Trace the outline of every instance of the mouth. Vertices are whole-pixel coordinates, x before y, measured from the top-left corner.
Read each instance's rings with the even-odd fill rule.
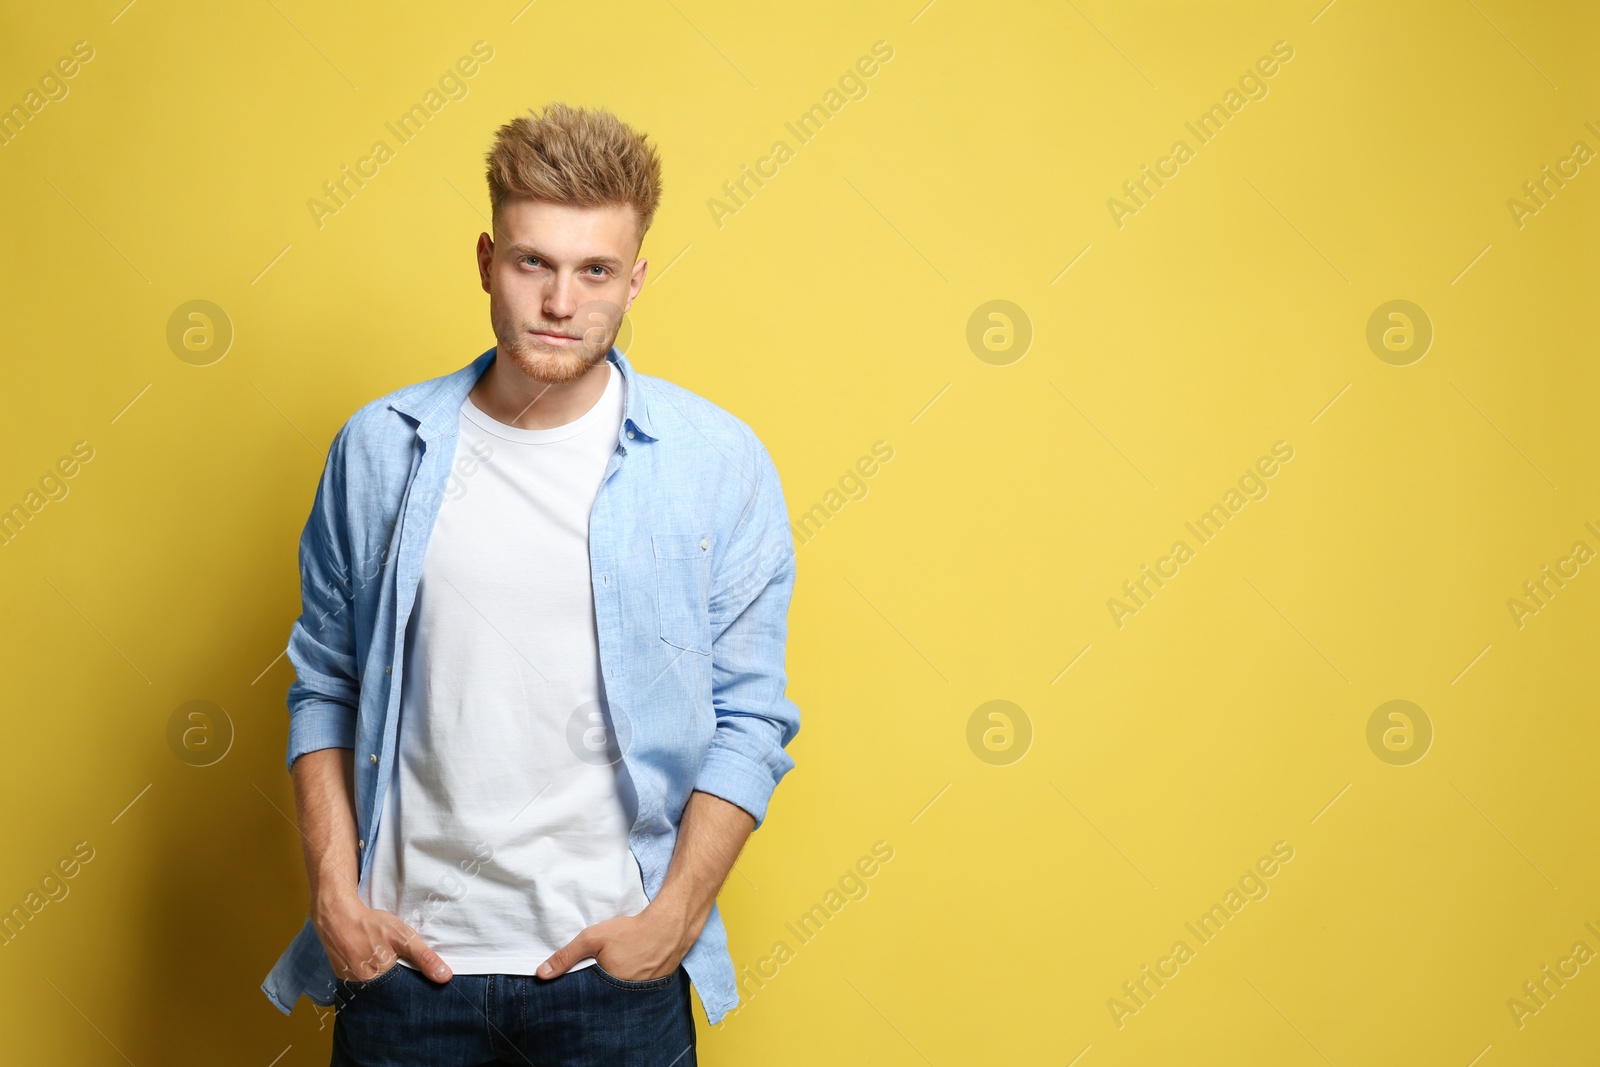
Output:
[[[575,345],[581,342],[582,338],[561,334],[536,331],[530,331],[534,337],[544,344],[556,347],[563,347]]]

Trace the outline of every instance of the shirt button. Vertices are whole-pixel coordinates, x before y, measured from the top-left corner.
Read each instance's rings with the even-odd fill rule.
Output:
[[[708,547],[708,540],[703,538],[700,542],[700,547],[705,551]]]
[[[364,849],[365,845],[364,839],[360,839],[358,842],[358,848]]]
[[[634,431],[629,430],[626,435],[628,439],[634,439],[635,435]]]
[[[385,675],[392,675],[392,666],[385,666]]]
[[[370,755],[370,762],[376,765],[379,761],[379,757],[375,752]]]

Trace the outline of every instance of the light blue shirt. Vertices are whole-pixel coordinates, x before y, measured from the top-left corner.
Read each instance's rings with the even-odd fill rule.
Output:
[[[691,790],[708,792],[744,808],[761,826],[772,791],[794,764],[785,748],[799,730],[799,708],[786,697],[785,652],[788,610],[795,578],[794,548],[779,477],[763,444],[745,423],[691,391],[637,371],[615,346],[606,357],[622,375],[625,417],[590,514],[589,555],[602,677],[618,745],[639,801],[629,840],[650,899],[660,891]],[[492,348],[459,371],[402,389],[361,407],[336,434],[299,547],[303,610],[290,632],[287,653],[297,674],[288,691],[287,765],[306,752],[330,747],[353,748],[360,881],[367,882],[377,819],[394,770],[405,633],[431,532],[455,461],[460,404],[497,354]],[[274,1005],[288,1015],[302,993],[324,1007],[335,1000],[335,975],[309,917],[261,986]],[[716,906],[682,962],[713,1025],[740,1002],[724,925]]]

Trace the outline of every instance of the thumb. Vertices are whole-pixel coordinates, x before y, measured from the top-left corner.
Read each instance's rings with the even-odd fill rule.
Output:
[[[593,933],[594,927],[588,927],[583,930],[573,939],[547,959],[537,970],[537,976],[548,979],[556,977],[566,972],[575,962],[595,954],[599,946],[599,940]]]
[[[436,982],[445,982],[451,977],[452,973],[441,957],[424,943],[416,931],[402,920],[395,920],[395,937],[402,942],[397,950],[397,954],[411,961],[425,974]]]

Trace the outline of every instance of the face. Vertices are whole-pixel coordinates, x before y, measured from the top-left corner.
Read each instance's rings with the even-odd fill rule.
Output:
[[[636,215],[630,207],[619,205],[585,208],[512,196],[503,203],[494,238],[481,233],[477,250],[482,286],[490,296],[490,317],[497,340],[497,352],[533,380],[555,385],[573,381],[605,360],[626,312],[643,286],[648,262],[636,258],[640,245]]]

